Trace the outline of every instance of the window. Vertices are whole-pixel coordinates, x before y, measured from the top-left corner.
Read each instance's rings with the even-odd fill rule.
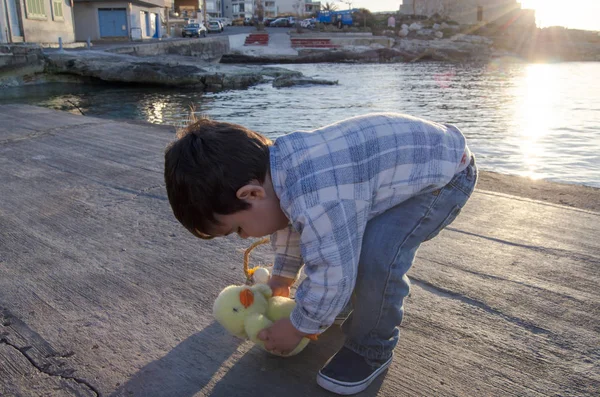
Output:
[[[26,0],[26,4],[27,18],[30,19],[46,19],[46,14],[44,0]]]
[[[59,21],[64,21],[63,7],[62,0],[52,0],[53,6],[53,19]]]

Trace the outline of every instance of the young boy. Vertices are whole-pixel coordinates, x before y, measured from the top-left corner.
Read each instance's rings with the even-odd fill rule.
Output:
[[[304,335],[321,333],[328,328],[352,298],[353,312],[341,326],[346,337],[344,347],[318,372],[317,383],[328,390],[340,394],[353,394],[363,390],[390,365],[403,315],[403,301],[409,292],[409,280],[406,275],[421,243],[434,237],[456,217],[474,190],[478,173],[475,162],[460,131],[455,126],[439,124],[400,114],[380,113],[355,117],[309,132],[296,132],[280,137],[274,142],[242,126],[203,119],[182,130],[165,152],[165,179],[169,200],[175,216],[191,233],[201,238],[212,238],[237,233],[243,238],[270,235],[276,255],[270,285],[276,295],[287,296],[303,264],[307,278],[298,287],[295,297],[297,306],[289,319],[280,320],[259,334],[267,349],[283,353],[293,350]]]

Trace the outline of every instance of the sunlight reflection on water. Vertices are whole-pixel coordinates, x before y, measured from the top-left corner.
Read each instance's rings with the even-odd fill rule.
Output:
[[[309,130],[351,116],[378,111],[398,111],[438,121],[456,124],[467,136],[482,169],[570,183],[577,183],[600,187],[600,63],[518,64],[497,62],[486,65],[456,65],[437,63],[397,64],[331,64],[285,65],[289,69],[299,70],[308,76],[339,81],[338,86],[308,86],[278,89],[268,84],[261,84],[248,89],[206,93],[197,90],[106,86],[52,85],[3,89],[0,93],[0,103],[28,103],[78,113],[77,107],[88,115],[112,118],[145,120],[155,123],[181,126],[186,122],[190,106],[194,106],[197,113],[207,114],[215,119],[238,123],[273,137],[298,129]]]

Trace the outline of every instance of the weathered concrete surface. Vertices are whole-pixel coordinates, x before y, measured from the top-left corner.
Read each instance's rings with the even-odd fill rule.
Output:
[[[212,301],[225,285],[243,282],[241,252],[249,243],[234,237],[212,242],[195,239],[175,222],[166,199],[162,173],[162,149],[174,136],[171,128],[89,118],[32,107],[0,105],[0,307],[0,395],[49,396],[330,396],[314,383],[316,371],[341,343],[339,330],[330,329],[299,356],[289,359],[274,358],[226,334],[211,318]],[[396,357],[385,379],[375,382],[363,396],[597,396],[600,389],[600,238],[599,233],[600,213],[478,190],[462,216],[436,239],[424,245],[411,272],[413,285]],[[252,258],[264,264],[271,258],[264,247]]]

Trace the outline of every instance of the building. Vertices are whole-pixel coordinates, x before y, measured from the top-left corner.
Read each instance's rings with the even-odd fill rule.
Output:
[[[204,0],[178,0],[174,0],[173,6],[173,10],[177,17],[184,18],[203,19],[202,14],[202,10],[204,6]],[[219,17],[223,16],[223,4],[222,0],[205,0],[206,11],[209,17]]]
[[[305,2],[305,6],[304,10],[307,15],[313,14],[317,14],[320,10],[321,6],[321,1],[314,1],[306,0]]]
[[[278,16],[276,1],[272,0],[268,0],[270,1],[264,1],[264,17],[274,17]]]
[[[222,0],[206,0],[206,8],[207,14],[211,17],[223,17],[222,10],[223,7]]]
[[[148,38],[162,38],[162,23],[171,5],[171,0],[137,0],[133,1],[111,0],[98,1],[90,0],[74,0],[75,36],[77,41],[108,39],[130,39],[134,40]]]
[[[173,4],[175,13],[176,16],[182,18],[201,19],[201,10],[202,6],[201,4],[201,0],[174,0]]]
[[[74,42],[75,38],[73,18],[73,4],[68,0],[2,0],[0,4],[0,42],[7,43],[29,42],[34,43],[57,43],[61,37],[64,43]]]
[[[254,0],[223,0],[224,13],[224,17],[235,19],[240,18],[253,17],[254,11]],[[266,12],[266,6],[265,9]]]
[[[411,14],[431,16],[437,13],[442,16],[463,24],[494,23],[499,25],[509,23],[513,23],[521,25],[535,25],[535,14],[534,10],[525,10],[521,9],[521,4],[516,0],[403,0],[400,10],[400,14],[413,15]]]
[[[295,15],[299,12],[301,16],[304,15],[305,1],[293,0],[275,0],[275,5],[277,12],[276,16],[279,15]]]
[[[316,9],[320,8],[320,1],[298,0],[263,0],[264,17],[275,17],[281,15],[296,15],[298,11],[303,16],[312,12]],[[223,0],[223,16],[234,19],[238,18],[255,17],[256,5],[256,0]],[[312,11],[307,11],[308,8]]]

